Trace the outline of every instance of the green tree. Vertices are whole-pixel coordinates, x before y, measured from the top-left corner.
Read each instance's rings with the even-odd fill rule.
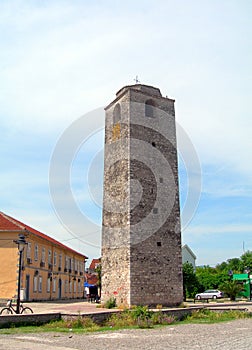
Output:
[[[246,252],[241,256],[240,260],[241,270],[240,272],[244,272],[244,270],[249,269],[250,269],[251,272],[252,270],[252,251],[248,251]]]
[[[243,285],[237,283],[237,281],[227,281],[222,285],[221,285],[220,289],[229,296],[231,301],[235,301],[236,296],[242,291],[243,287]]]
[[[218,288],[218,284],[216,276],[217,276],[216,269],[207,265],[202,267],[197,267],[196,271],[196,275],[201,286],[202,286],[202,290],[201,291],[208,289],[214,288]]]
[[[221,263],[216,265],[216,269],[221,272],[225,272],[223,273],[227,272],[228,274],[229,269],[228,264],[227,262],[223,262]]]
[[[234,273],[241,273],[243,269],[242,268],[241,260],[238,258],[231,258],[233,259],[228,259],[227,262],[228,266],[228,270],[230,270]]]
[[[207,265],[208,266],[198,267],[196,270],[196,275],[199,282],[199,283],[202,287],[201,291],[208,289],[215,289],[219,288],[219,286],[229,279],[228,273],[224,270],[222,270],[219,268],[211,267]]]
[[[199,284],[197,277],[194,271],[193,267],[191,263],[186,262],[186,263],[183,264],[183,289],[184,299],[185,301],[187,297],[190,298],[194,298],[195,295],[198,291],[200,287]]]

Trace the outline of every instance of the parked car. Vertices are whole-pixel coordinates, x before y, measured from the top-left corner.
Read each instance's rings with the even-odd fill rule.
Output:
[[[216,290],[210,289],[212,290],[207,290],[201,293],[199,293],[195,295],[195,299],[199,299],[197,300],[204,299],[213,299],[222,298],[224,295],[224,293],[218,290]]]

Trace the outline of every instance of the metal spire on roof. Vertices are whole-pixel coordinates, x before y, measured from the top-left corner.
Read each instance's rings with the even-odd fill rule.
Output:
[[[135,84],[136,84],[140,83],[140,79],[139,81],[138,76],[137,74],[135,80],[134,78]]]

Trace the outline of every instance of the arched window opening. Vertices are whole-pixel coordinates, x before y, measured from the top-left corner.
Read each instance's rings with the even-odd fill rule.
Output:
[[[154,101],[150,99],[151,100],[147,100],[145,103],[145,116],[148,117],[153,118],[154,116],[154,111],[155,103]]]
[[[119,103],[117,104],[116,105],[113,111],[113,122],[114,124],[118,123],[121,119],[121,108]]]

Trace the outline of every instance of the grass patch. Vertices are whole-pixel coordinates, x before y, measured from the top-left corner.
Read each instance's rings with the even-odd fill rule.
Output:
[[[252,313],[237,310],[217,312],[206,309],[204,309],[193,311],[191,315],[186,315],[182,321],[177,320],[172,316],[164,313],[160,310],[154,312],[149,310],[148,307],[142,306],[138,306],[132,309],[127,309],[120,313],[111,314],[110,318],[101,325],[96,324],[91,318],[79,316],[78,318],[67,320],[52,321],[49,323],[43,325],[31,326],[15,326],[14,324],[7,328],[0,329],[0,334],[28,333],[49,332],[66,332],[81,333],[114,330],[129,328],[150,328],[167,325],[185,323],[202,323],[207,324],[212,323],[229,321],[237,319],[252,318]]]
[[[185,318],[180,322],[187,323],[213,323],[231,321],[231,320],[240,319],[251,318],[252,314],[250,313],[237,310],[231,310],[233,311],[227,310],[228,311],[217,312],[206,309],[205,309],[195,311],[190,315],[185,316]]]

